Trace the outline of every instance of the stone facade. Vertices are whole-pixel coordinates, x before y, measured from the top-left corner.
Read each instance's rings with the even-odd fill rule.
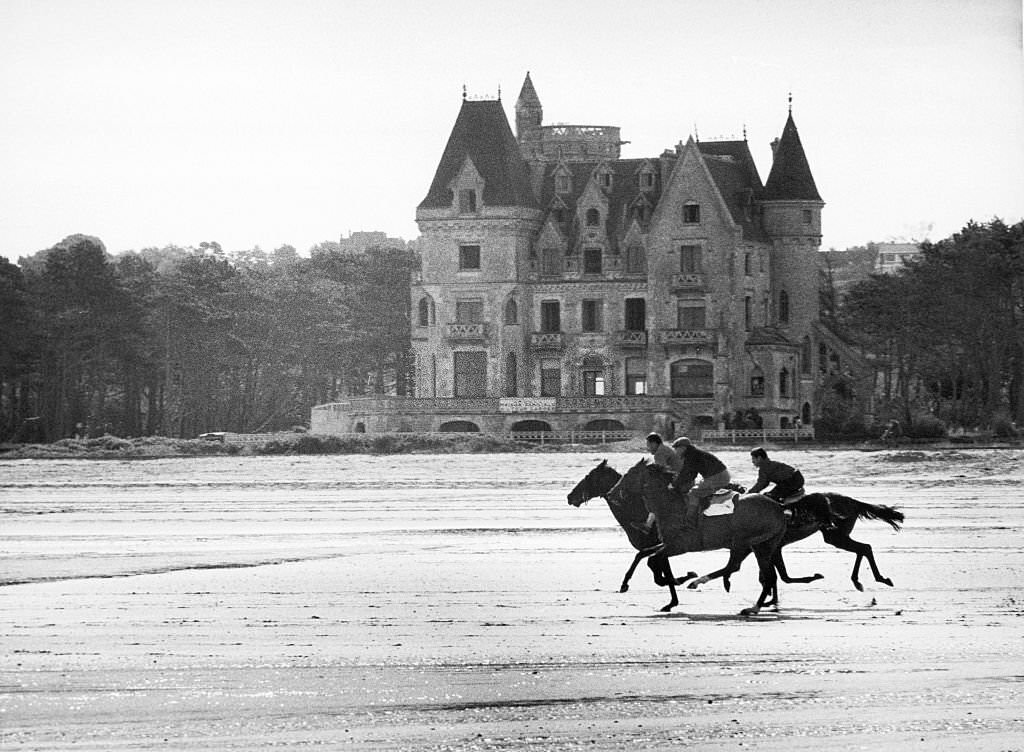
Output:
[[[813,423],[820,370],[813,363],[819,345],[817,252],[820,243],[822,206],[791,113],[776,144],[768,182],[762,184],[746,141],[683,142],[655,157],[622,158],[617,126],[545,126],[539,98],[528,74],[516,105],[517,134],[513,135],[501,101],[464,101],[425,200],[417,207],[422,268],[412,283],[412,341],[415,358],[414,398],[388,410],[364,410],[354,401],[331,410],[333,430],[353,430],[356,421],[366,430],[439,430],[456,424],[494,431],[545,425],[555,430],[579,430],[600,425],[672,434],[737,424],[737,413],[770,428]]]

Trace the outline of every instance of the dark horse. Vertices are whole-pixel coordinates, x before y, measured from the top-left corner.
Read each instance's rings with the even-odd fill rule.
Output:
[[[889,524],[897,531],[904,518],[903,514],[893,507],[869,504],[838,494],[829,492],[822,494],[811,494],[802,498],[814,505],[826,504],[831,521],[817,513],[806,513],[805,509],[794,509],[781,545],[772,560],[781,580],[786,583],[806,583],[821,579],[821,574],[804,577],[791,577],[786,570],[781,548],[821,531],[825,541],[835,547],[855,553],[856,558],[851,578],[855,587],[862,592],[863,587],[859,580],[859,570],[862,559],[866,558],[877,582],[892,586],[892,580],[881,575],[874,558],[871,545],[852,540],[850,534],[858,519],[879,519]],[[594,497],[606,497],[622,476],[603,460],[583,478],[569,493],[569,503],[577,508]],[[646,550],[657,537],[654,530],[638,540],[639,532],[629,524],[642,521],[624,517],[624,510],[636,505],[615,504],[609,501],[609,505],[631,542],[638,551],[621,584],[620,592],[625,592],[637,565],[648,554]],[[695,580],[689,587],[695,587],[715,577],[722,577],[727,591],[730,585],[729,576],[739,567],[740,561],[731,562],[723,569]],[[640,508],[636,514],[646,517],[646,509]],[[655,581],[662,586],[659,575],[655,571]],[[772,600],[765,605],[774,605]],[[695,575],[683,579],[693,579]]]
[[[754,605],[740,612],[744,615],[756,614],[775,590],[777,577],[771,560],[785,533],[787,522],[781,506],[766,496],[755,494],[737,498],[733,514],[704,518],[699,531],[693,531],[685,526],[685,506],[670,487],[671,476],[659,467],[642,460],[627,471],[607,494],[613,503],[644,507],[655,516],[661,542],[652,549],[647,549],[653,571],[661,570],[671,594],[671,601],[660,610],[669,611],[679,603],[668,558],[682,553],[729,548],[731,553],[730,560],[741,560],[752,550],[757,559],[762,592]],[[616,501],[616,492],[620,489],[621,501]]]

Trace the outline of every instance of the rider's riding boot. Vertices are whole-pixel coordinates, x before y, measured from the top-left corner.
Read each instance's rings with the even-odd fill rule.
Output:
[[[691,494],[686,497],[685,519],[685,526],[696,530],[698,526],[700,510],[700,499]]]

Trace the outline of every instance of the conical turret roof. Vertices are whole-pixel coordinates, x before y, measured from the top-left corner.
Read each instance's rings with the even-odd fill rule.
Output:
[[[451,207],[453,199],[450,187],[468,157],[485,182],[483,204],[491,206],[515,206],[536,208],[537,203],[531,188],[528,168],[521,154],[519,146],[511,130],[500,100],[464,101],[426,197],[418,207],[423,209]]]
[[[524,106],[539,106],[540,102],[539,97],[536,92],[529,73],[527,73],[516,104],[517,107]]]
[[[773,163],[762,196],[762,200],[804,200],[821,201],[791,112],[775,151]]]

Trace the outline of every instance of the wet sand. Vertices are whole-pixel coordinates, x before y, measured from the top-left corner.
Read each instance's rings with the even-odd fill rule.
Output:
[[[745,619],[737,614],[760,592],[753,560],[734,578],[731,594],[716,583],[680,592],[681,605],[670,615],[658,611],[669,597],[641,566],[628,593],[616,592],[632,552],[602,500],[573,510],[565,493],[606,454],[194,459],[139,462],[0,461],[0,640],[0,748],[7,750],[92,749],[250,750],[304,748],[444,750],[483,749],[819,749],[1024,750],[1024,553],[1021,542],[1024,453],[1007,450],[895,452],[788,452],[782,447],[772,455],[801,466],[814,488],[837,490],[872,503],[899,504],[908,520],[899,534],[880,522],[859,521],[853,537],[871,544],[893,588],[874,582],[865,563],[860,593],[849,582],[854,556],[825,545],[819,535],[786,548],[790,573],[824,573],[816,584],[782,586],[780,610]],[[724,564],[725,551],[676,557],[675,570],[706,572]],[[737,476],[754,476],[744,452],[720,452]],[[640,452],[606,457],[623,472]]]

